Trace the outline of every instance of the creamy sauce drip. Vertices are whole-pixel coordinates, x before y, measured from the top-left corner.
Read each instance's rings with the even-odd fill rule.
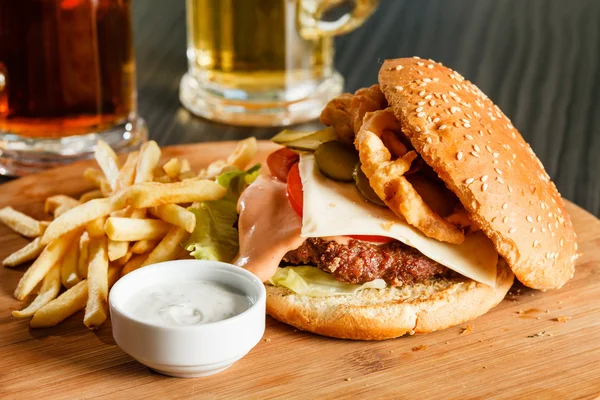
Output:
[[[124,308],[142,321],[168,327],[173,326],[183,326],[200,325],[228,319],[245,311],[252,305],[250,298],[230,287],[219,283],[197,280],[198,281],[172,282],[161,283],[145,288],[138,292],[126,302]]]
[[[240,215],[238,225],[240,250],[234,264],[244,268],[255,274],[264,282],[274,275],[283,257],[288,251],[293,250],[301,246],[305,239],[300,236],[302,221],[289,204],[286,194],[286,184],[268,176],[259,176],[243,193],[238,202],[238,211]]]

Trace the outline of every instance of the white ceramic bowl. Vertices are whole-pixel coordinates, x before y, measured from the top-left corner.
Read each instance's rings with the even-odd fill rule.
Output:
[[[248,353],[262,338],[265,328],[266,294],[263,283],[254,275],[242,268],[229,264],[211,261],[189,260],[177,260],[151,265],[134,271],[121,278],[111,289],[109,299],[113,336],[119,347],[143,364],[163,374],[180,377],[193,377],[210,375],[224,370]],[[203,280],[226,284],[249,296],[252,301],[250,308],[242,313],[225,320],[202,325],[165,327],[146,322],[137,318],[124,308],[128,300],[142,289],[159,283],[184,281]]]

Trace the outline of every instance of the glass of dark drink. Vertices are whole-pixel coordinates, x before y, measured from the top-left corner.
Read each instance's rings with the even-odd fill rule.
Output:
[[[102,139],[118,151],[128,150],[136,147],[147,138],[147,130],[144,122],[137,114],[131,12],[131,0],[0,0],[0,175],[22,175],[92,156],[97,140]]]

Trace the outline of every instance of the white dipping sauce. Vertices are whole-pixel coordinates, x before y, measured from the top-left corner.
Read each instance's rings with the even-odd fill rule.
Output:
[[[252,304],[249,297],[226,285],[208,281],[197,280],[182,282],[169,282],[157,284],[141,290],[135,294],[125,303],[124,308],[138,318],[146,322],[164,326],[186,326],[206,324],[227,319],[246,311]]]

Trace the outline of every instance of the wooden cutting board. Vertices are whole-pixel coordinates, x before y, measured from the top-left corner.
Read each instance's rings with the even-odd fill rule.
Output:
[[[29,330],[28,321],[14,319],[9,313],[24,306],[12,297],[12,293],[25,268],[14,269],[0,268],[0,398],[51,398],[80,399],[94,397],[139,399],[156,398],[345,398],[458,398],[550,398],[555,399],[592,398],[600,393],[600,220],[569,202],[568,209],[578,234],[582,253],[574,279],[559,290],[542,293],[516,284],[503,302],[489,313],[467,324],[427,335],[407,337],[381,342],[356,342],[332,339],[301,332],[270,319],[263,339],[248,355],[226,371],[211,377],[192,379],[169,378],[152,372],[120,350],[112,339],[110,322],[95,333],[83,326],[81,312],[52,329]],[[43,200],[50,195],[60,193],[78,195],[90,187],[81,177],[83,168],[92,163],[78,163],[73,165],[20,179],[0,186],[0,207],[10,205],[37,218],[43,218]],[[235,145],[231,141],[165,148],[163,154],[188,157],[195,169],[227,155]],[[0,260],[25,244],[26,240],[0,225]],[[274,147],[270,144],[261,142],[261,159]],[[557,322],[558,317],[569,317],[568,322]]]

